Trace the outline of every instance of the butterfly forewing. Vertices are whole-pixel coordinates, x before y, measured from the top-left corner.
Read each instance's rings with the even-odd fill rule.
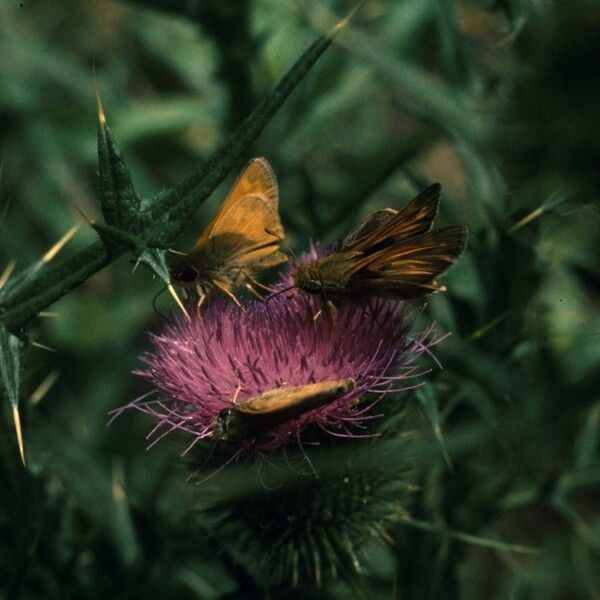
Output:
[[[342,249],[353,250],[364,250],[406,240],[429,231],[437,214],[440,200],[441,186],[436,183],[425,189],[404,207],[400,210],[388,209],[378,211],[369,217],[347,236],[342,245]],[[393,211],[394,214],[386,213],[390,216],[386,218],[384,211]],[[360,236],[361,230],[366,233]]]
[[[200,245],[210,238],[215,227],[220,224],[228,211],[241,199],[247,196],[261,196],[273,211],[277,213],[278,209],[278,186],[275,175],[269,163],[263,158],[258,157],[251,160],[236,179],[232,188],[213,219],[196,242],[195,247]]]
[[[341,379],[290,387],[282,387],[265,392],[259,396],[241,402],[234,408],[242,413],[257,415],[273,414],[294,409],[300,414],[328,402],[335,397],[348,391],[354,387],[354,382],[350,379]]]
[[[397,243],[376,252],[367,254],[354,262],[349,272],[350,276],[362,270],[381,273],[393,271],[394,273],[425,279],[441,275],[454,263],[462,253],[466,244],[467,236],[466,228],[460,226],[452,226],[431,231],[403,242]]]

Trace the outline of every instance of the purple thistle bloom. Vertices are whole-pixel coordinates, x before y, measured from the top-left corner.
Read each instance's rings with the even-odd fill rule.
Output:
[[[366,422],[381,415],[372,415],[372,407],[386,394],[417,387],[413,380],[423,374],[414,363],[416,358],[440,341],[433,339],[432,327],[414,339],[409,334],[409,305],[405,302],[374,299],[367,305],[348,302],[339,305],[335,326],[325,317],[313,320],[317,309],[312,297],[291,289],[265,303],[254,301],[246,303],[243,310],[228,300],[216,298],[203,305],[199,316],[189,321],[182,316],[175,317],[162,333],[152,336],[153,351],[141,357],[148,368],[135,372],[152,383],[154,390],[113,412],[115,417],[131,407],[155,417],[159,422],[148,436],[154,444],[171,431],[179,430],[190,433],[194,438],[188,450],[200,440],[215,435],[216,420],[222,409],[231,408],[234,397],[238,403],[272,389],[349,378],[355,381],[355,388],[329,403],[277,426],[259,437],[241,443],[242,449],[269,450],[299,439],[303,428],[312,423],[333,436],[358,437]],[[288,273],[276,289],[284,290],[290,277]],[[314,258],[314,250],[305,258]]]

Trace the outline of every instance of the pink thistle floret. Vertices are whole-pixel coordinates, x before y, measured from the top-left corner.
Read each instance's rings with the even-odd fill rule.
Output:
[[[215,435],[216,420],[221,411],[245,400],[275,388],[350,378],[356,383],[354,389],[327,404],[280,425],[257,438],[242,443],[243,447],[265,450],[277,448],[293,440],[300,441],[300,434],[310,423],[335,436],[358,437],[368,421],[382,415],[373,415],[373,407],[385,395],[416,387],[415,379],[424,374],[415,363],[416,358],[437,343],[429,329],[415,338],[409,335],[409,306],[406,302],[372,299],[368,305],[346,302],[338,306],[335,325],[325,315],[315,321],[316,304],[312,298],[296,290],[290,290],[265,303],[254,301],[246,303],[242,309],[226,299],[217,298],[204,304],[199,315],[187,320],[183,316],[174,318],[160,334],[152,336],[153,351],[141,357],[147,368],[136,372],[154,386],[152,391],[116,411],[115,417],[131,407],[151,415],[159,421],[149,435],[153,444],[175,429],[193,435],[193,445],[200,440]]]

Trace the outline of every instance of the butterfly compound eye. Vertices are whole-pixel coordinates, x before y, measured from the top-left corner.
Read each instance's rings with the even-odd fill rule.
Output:
[[[195,282],[198,278],[199,274],[197,270],[193,267],[186,265],[180,265],[171,269],[171,278],[175,281],[182,284],[190,284]]]
[[[219,438],[225,441],[228,439],[229,428],[229,423],[233,416],[233,410],[227,408],[220,411],[216,420],[215,425],[215,432]]]

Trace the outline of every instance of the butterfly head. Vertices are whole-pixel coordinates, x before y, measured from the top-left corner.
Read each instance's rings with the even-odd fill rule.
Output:
[[[292,277],[293,277],[294,286],[299,289],[309,294],[320,294],[323,288],[321,279],[319,277],[317,272],[311,268],[311,265],[300,265]]]
[[[170,277],[173,282],[184,287],[195,287],[200,279],[200,274],[197,268],[195,267],[187,261],[180,261],[170,267]]]
[[[220,411],[214,424],[214,436],[223,441],[229,441],[232,426],[235,422],[235,414],[233,409],[229,408],[226,408]]]

